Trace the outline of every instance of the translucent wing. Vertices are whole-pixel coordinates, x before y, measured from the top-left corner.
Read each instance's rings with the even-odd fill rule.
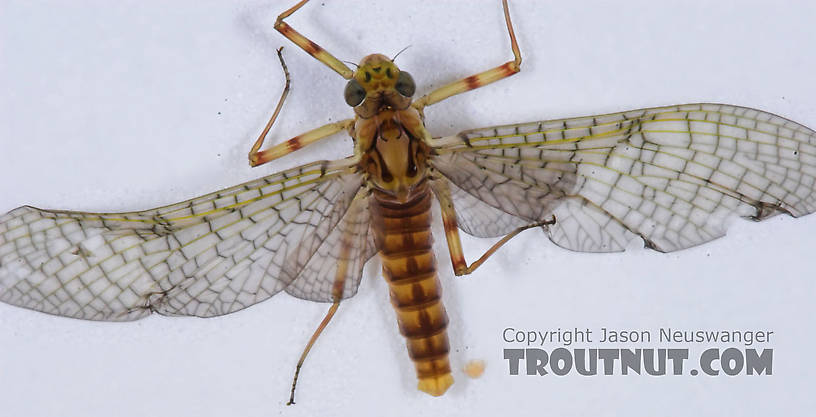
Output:
[[[556,223],[546,229],[552,241],[567,249],[598,252],[621,251],[635,237],[640,236],[650,248],[662,251],[673,251],[712,240],[725,234],[726,219],[734,214],[759,220],[781,212],[799,216],[816,211],[816,133],[804,126],[772,114],[748,108],[716,104],[690,104],[637,110],[606,115],[479,129],[439,139],[432,165],[449,180],[482,203],[465,200],[462,211],[455,201],[460,218],[478,216],[487,206],[528,222],[556,217]],[[477,228],[476,234],[489,231]]]
[[[377,252],[369,230],[370,219],[367,189],[361,189],[340,223],[332,231],[325,227],[315,231],[311,240],[302,242],[301,246],[304,257],[290,257],[292,264],[288,269],[303,271],[286,289],[286,292],[296,297],[309,300],[328,302],[333,301],[333,287],[336,282],[343,282],[342,294],[345,299],[356,294],[362,275],[362,270],[366,262]]]
[[[478,237],[489,238],[503,236],[511,232],[518,227],[526,225],[529,221],[513,215],[490,205],[452,183],[449,183],[450,194],[455,203],[458,227],[469,234]]]
[[[350,218],[347,213],[363,183],[362,176],[356,173],[352,162],[316,162],[184,202],[148,211],[116,214],[101,214],[58,211],[21,207],[0,218],[0,301],[53,314],[85,319],[121,321],[141,318],[154,311],[164,315],[215,316],[237,311],[264,300],[298,281],[296,295],[309,299],[324,300],[332,294],[322,287],[305,285],[326,278],[306,268],[320,246],[313,243],[333,234],[338,224],[355,223],[355,233],[367,228],[367,216],[355,209]],[[345,296],[353,295],[360,278],[348,279]],[[357,269],[349,269],[348,274],[360,273]]]

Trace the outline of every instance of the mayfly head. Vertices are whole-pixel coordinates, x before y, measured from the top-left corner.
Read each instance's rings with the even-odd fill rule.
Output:
[[[360,63],[354,74],[347,84],[344,93],[344,97],[347,103],[354,108],[356,113],[363,118],[369,118],[383,110],[403,110],[409,107],[416,89],[412,76],[407,71],[401,71],[391,59],[381,54],[373,54],[365,57]]]

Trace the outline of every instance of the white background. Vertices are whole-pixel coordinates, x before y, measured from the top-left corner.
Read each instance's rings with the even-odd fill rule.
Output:
[[[449,317],[455,384],[443,398],[432,398],[415,390],[416,381],[375,261],[367,267],[359,295],[344,305],[311,354],[301,376],[296,407],[285,408],[292,372],[300,351],[327,307],[283,295],[233,315],[210,319],[152,317],[133,323],[98,323],[64,319],[0,304],[0,414],[10,416],[319,415],[367,414],[386,411],[390,415],[496,415],[811,415],[814,407],[814,347],[816,215],[800,219],[779,216],[758,224],[735,219],[726,238],[679,253],[662,254],[642,249],[607,255],[573,253],[557,248],[536,230],[517,237],[471,277],[453,278],[441,233],[437,233],[441,275]],[[350,154],[351,140],[342,136],[265,167],[249,169],[245,156],[276,102],[284,81],[274,50],[282,44],[292,75],[292,93],[271,136],[272,143],[352,114],[342,100],[343,80],[273,31],[273,21],[293,1],[98,1],[5,1],[0,16],[0,213],[21,205],[93,211],[139,210],[186,199],[317,158],[335,159]],[[427,126],[436,137],[470,128],[698,101],[734,103],[764,109],[816,127],[816,6],[809,1],[631,2],[512,2],[511,9],[524,60],[521,75],[427,108]],[[525,329],[586,327],[773,330],[774,358],[774,376],[705,377],[595,376],[509,376],[502,352],[501,331],[509,326]],[[415,76],[419,93],[511,59],[499,2],[371,1],[312,2],[290,19],[291,25],[342,59],[356,61],[372,51],[391,55],[411,44],[396,62]],[[470,359],[485,359],[488,369],[481,379],[469,380],[460,369]],[[467,238],[464,251],[472,261],[493,241]],[[706,345],[691,345],[693,358]]]

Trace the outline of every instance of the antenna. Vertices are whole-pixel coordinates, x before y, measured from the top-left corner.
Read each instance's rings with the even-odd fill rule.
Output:
[[[406,50],[412,46],[413,45],[408,45],[398,52],[391,60],[393,63],[399,55]]]

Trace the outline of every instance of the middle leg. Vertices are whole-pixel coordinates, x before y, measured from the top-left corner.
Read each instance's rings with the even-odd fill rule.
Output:
[[[454,272],[456,276],[468,275],[473,272],[502,246],[514,237],[523,231],[532,228],[555,224],[556,220],[555,216],[548,220],[537,221],[517,228],[503,237],[474,262],[468,266],[463,252],[455,210],[448,186],[444,179],[435,185],[434,190],[439,201],[449,251]]]
[[[333,302],[327,313],[311,337],[303,351],[297,364],[293,379],[289,400],[286,405],[291,405],[295,404],[294,397],[300,371],[311,349],[323,331],[328,325],[335,314],[342,300],[344,286],[349,266],[349,254],[351,247],[348,238],[341,239],[341,256],[336,260],[338,263],[332,288],[332,298]]]

